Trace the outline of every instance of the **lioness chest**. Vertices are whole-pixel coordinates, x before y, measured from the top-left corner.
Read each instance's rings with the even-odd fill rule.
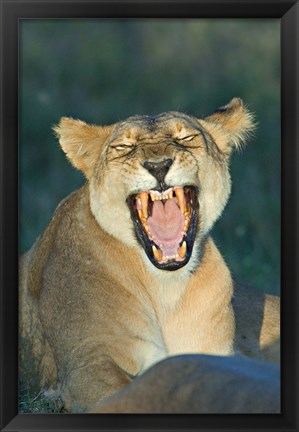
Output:
[[[187,281],[177,280],[165,281],[157,285],[153,284],[148,290],[150,294],[151,317],[147,331],[143,328],[138,337],[142,342],[137,344],[135,354],[142,359],[140,373],[150,366],[165,357],[184,353],[220,353],[224,355],[232,354],[232,343],[234,328],[232,311],[230,305],[230,299],[229,290],[222,294],[210,292],[210,287],[203,285],[199,288],[192,285],[201,278],[195,277]]]

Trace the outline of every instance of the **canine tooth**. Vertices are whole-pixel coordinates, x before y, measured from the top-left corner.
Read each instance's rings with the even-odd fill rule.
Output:
[[[176,198],[177,197],[181,212],[184,214],[186,209],[185,208],[185,200],[183,188],[179,187],[175,189]]]
[[[155,258],[156,258],[157,261],[161,261],[163,257],[163,255],[162,251],[158,250],[153,244],[152,249],[153,253]]]
[[[139,195],[141,201],[142,211],[145,218],[147,219],[148,215],[148,210],[147,212],[148,204],[148,192],[141,192]]]
[[[187,246],[186,245],[186,241],[184,241],[181,247],[179,247],[177,251],[179,256],[182,258],[184,258],[186,255]]]

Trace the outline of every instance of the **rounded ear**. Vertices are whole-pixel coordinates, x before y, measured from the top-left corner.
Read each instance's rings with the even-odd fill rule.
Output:
[[[254,130],[256,126],[254,119],[254,115],[250,112],[247,109],[240,98],[233,98],[227,105],[221,107],[212,114],[200,121],[203,126],[210,134],[220,149],[223,153],[230,154],[233,148],[240,148],[243,143]]]
[[[90,178],[95,163],[102,149],[105,142],[113,129],[113,125],[109,126],[103,126],[90,125],[80,120],[75,120],[72,118],[62,117],[58,125],[53,128],[55,135],[58,137],[61,147],[72,164],[78,169],[82,171],[87,178]]]

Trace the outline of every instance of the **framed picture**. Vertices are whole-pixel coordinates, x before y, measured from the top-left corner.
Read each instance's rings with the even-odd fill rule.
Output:
[[[2,66],[1,203],[1,430],[209,430],[298,430],[298,385],[295,378],[298,372],[298,223],[297,219],[298,187],[298,29],[299,7],[297,1],[269,0],[261,2],[235,1],[165,1],[115,2],[53,1],[1,0]],[[233,187],[229,205],[213,230],[213,236],[234,277],[255,286],[259,291],[281,296],[281,412],[273,414],[85,414],[60,412],[60,406],[45,408],[38,394],[31,400],[19,385],[19,352],[18,341],[19,325],[18,256],[29,249],[46,227],[60,201],[84,183],[84,175],[69,165],[53,133],[64,116],[100,125],[112,124],[136,114],[154,119],[157,114],[169,111],[205,118],[218,108],[228,103],[238,104],[236,97],[241,98],[254,116],[253,122],[258,125],[244,152],[236,152],[230,167]],[[155,257],[160,266],[174,262],[156,252]]]

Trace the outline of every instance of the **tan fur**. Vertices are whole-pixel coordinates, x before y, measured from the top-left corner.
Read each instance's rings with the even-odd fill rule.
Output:
[[[117,413],[184,414],[267,414],[280,413],[280,373],[277,365],[238,356],[210,356],[199,354],[174,356],[166,359],[151,367],[147,372],[120,391],[95,406],[90,413]]]
[[[134,117],[111,126],[92,126],[78,120],[63,118],[55,130],[63,149],[74,166],[83,171],[88,182],[60,203],[49,225],[29,252],[20,259],[20,374],[23,381],[28,380],[28,373],[35,388],[50,387],[60,393],[69,411],[85,411],[130,383],[133,377],[140,375],[154,364],[167,357],[183,353],[194,353],[228,355],[238,352],[257,358],[265,358],[277,361],[280,352],[271,348],[279,337],[279,305],[276,299],[262,297],[234,287],[230,273],[222,257],[208,233],[223,210],[230,193],[229,154],[253,128],[252,117],[239,99],[234,99],[221,112],[202,120],[179,113],[166,113],[156,118],[154,128],[145,117]],[[185,266],[175,271],[160,270],[151,263],[136,238],[126,199],[130,194],[155,188],[156,180],[142,165],[145,160],[159,161],[170,156],[174,161],[165,178],[169,185],[195,185],[199,187],[199,222],[192,256]]]

